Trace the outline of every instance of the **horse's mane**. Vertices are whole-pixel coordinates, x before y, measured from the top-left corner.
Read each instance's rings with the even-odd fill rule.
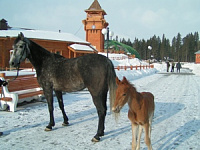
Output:
[[[127,80],[127,84],[137,92],[137,90],[134,84],[131,84],[130,81]]]
[[[18,42],[20,39],[19,35],[14,41],[14,46],[17,42],[18,44]]]
[[[131,84],[127,79],[127,83],[130,87],[130,89],[133,89],[135,93],[136,99],[138,102],[139,103],[140,103],[142,95],[140,92],[138,92],[134,84]]]

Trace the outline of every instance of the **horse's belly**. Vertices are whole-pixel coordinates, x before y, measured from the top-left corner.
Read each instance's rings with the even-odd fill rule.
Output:
[[[67,92],[73,92],[82,90],[86,87],[85,86],[82,82],[82,84],[55,84],[54,87],[55,90]]]

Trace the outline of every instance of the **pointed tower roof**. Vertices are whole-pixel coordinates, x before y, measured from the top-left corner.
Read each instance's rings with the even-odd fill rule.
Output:
[[[102,11],[104,15],[108,15],[106,13],[101,7],[98,1],[99,0],[94,0],[94,1],[90,7],[86,10],[84,11],[87,12],[100,11]]]

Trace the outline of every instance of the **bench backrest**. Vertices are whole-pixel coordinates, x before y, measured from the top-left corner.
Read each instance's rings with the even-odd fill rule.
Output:
[[[36,77],[25,77],[23,78],[18,78],[14,80],[9,82],[8,87],[8,91],[11,92],[30,89],[41,87],[39,85]]]

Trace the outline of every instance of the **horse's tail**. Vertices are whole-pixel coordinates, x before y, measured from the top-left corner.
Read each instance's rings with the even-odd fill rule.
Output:
[[[117,89],[116,80],[116,74],[114,68],[114,67],[111,61],[110,60],[110,64],[108,68],[108,85],[109,89],[110,101],[110,111],[112,111],[112,107],[114,103],[116,95],[116,87]]]

